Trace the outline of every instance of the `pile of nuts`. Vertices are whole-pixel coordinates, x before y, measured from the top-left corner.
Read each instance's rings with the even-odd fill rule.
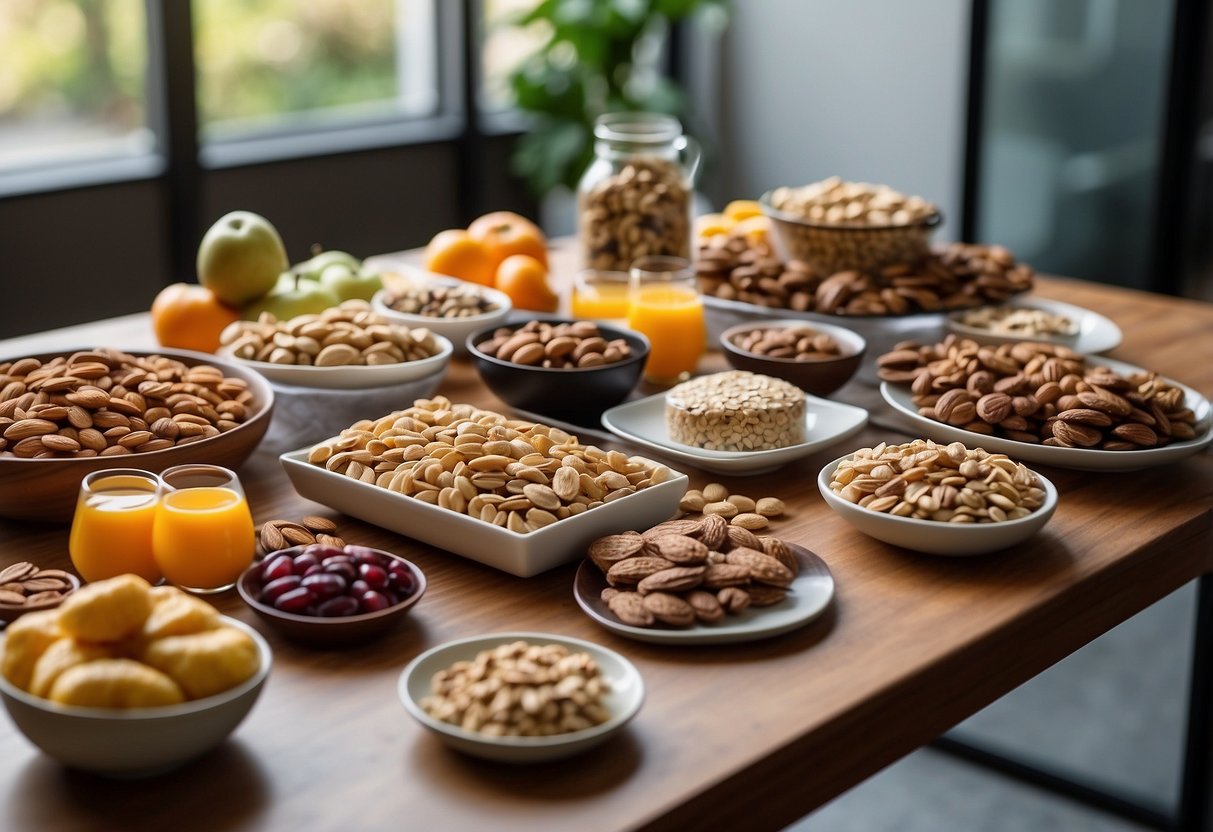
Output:
[[[98,349],[55,358],[44,363],[34,357],[0,363],[0,450],[22,458],[56,458],[106,456],[152,452],[207,439],[240,426],[259,408],[244,379],[225,377],[221,369],[207,364],[188,365],[179,360],[157,355],[137,357],[111,349]]]
[[[421,708],[434,718],[486,736],[548,736],[584,730],[609,721],[610,714],[603,701],[610,688],[597,663],[586,652],[571,652],[565,645],[553,644],[536,645],[521,640],[479,652],[472,661],[460,661],[434,675],[431,684],[432,694],[420,701]]]
[[[17,562],[0,570],[0,605],[14,607],[29,607],[40,605],[57,603],[73,590],[73,585],[67,572],[55,569],[41,569],[30,562]]]
[[[714,482],[706,485],[702,490],[688,489],[680,501],[679,509],[690,514],[715,515],[722,517],[732,525],[752,531],[767,528],[770,519],[782,516],[786,510],[785,502],[775,497],[763,497],[756,500],[741,494],[730,494],[726,486],[720,483]]]
[[[937,207],[919,196],[907,196],[887,186],[858,182],[846,182],[837,176],[799,187],[779,187],[772,192],[771,203],[774,208],[793,217],[806,221],[846,226],[874,226],[907,225],[919,222],[937,213]]]
[[[715,234],[699,240],[696,269],[701,291],[706,295],[767,307],[843,315],[901,315],[918,312],[961,309],[988,303],[1001,303],[1033,286],[1034,272],[1028,265],[1019,263],[1005,247],[949,243],[923,257],[870,271],[845,270],[830,274],[794,259],[784,264],[765,241],[749,238],[743,233]]]
[[[536,320],[532,320],[517,328],[505,327],[495,330],[491,338],[476,345],[477,349],[487,355],[517,364],[556,369],[583,369],[616,363],[631,357],[632,351],[625,338],[607,340],[593,321],[579,321],[557,324]]]
[[[1020,336],[1027,338],[1043,336],[1073,336],[1078,334],[1078,327],[1076,323],[1064,315],[1052,313],[1039,309],[1024,307],[996,306],[987,306],[967,311],[958,317],[958,322],[964,326],[989,332],[993,334]]]
[[[501,307],[492,301],[474,284],[460,281],[448,285],[438,284],[432,285],[409,281],[389,285],[383,299],[386,306],[398,312],[422,316],[451,319],[476,316],[495,311]]]
[[[363,420],[344,430],[339,436],[316,445],[309,454],[309,463],[520,533],[530,532],[669,479],[671,470],[648,459],[584,445],[557,428],[511,418],[437,396],[373,421]]]
[[[690,191],[678,164],[658,157],[637,156],[628,160],[617,173],[602,179],[579,195],[579,236],[583,250],[584,267],[602,270],[627,270],[637,258],[647,255],[690,256]]]
[[[874,448],[861,449],[840,463],[831,478],[830,488],[841,498],[871,510],[897,516],[952,523],[993,523],[1024,518],[1042,506],[1045,493],[1033,471],[1001,454],[991,454],[981,449],[969,449],[959,442],[943,445],[922,439],[899,445],[881,444]]]
[[[729,614],[737,614],[750,607],[765,607],[783,601],[800,568],[796,557],[786,542],[774,537],[762,537],[713,513],[701,517],[667,521],[642,533],[630,532],[602,537],[590,545],[587,556],[603,572],[609,585],[600,596],[620,622],[633,626],[648,627],[660,624],[684,628],[699,622],[713,625]]]
[[[339,549],[345,547],[345,542],[337,533],[337,524],[330,519],[314,515],[308,515],[297,521],[281,519],[273,519],[262,524],[259,534],[259,542],[262,553],[267,556],[284,549],[302,545],[318,544]]]
[[[1185,405],[1184,391],[1146,370],[1123,376],[1107,368],[1089,365],[1084,357],[1063,346],[1028,341],[987,347],[950,334],[943,342],[927,346],[905,341],[878,359],[879,377],[893,383],[909,383],[920,415],[971,431],[1034,444],[1107,450],[1138,450],[1196,438],[1195,413]]]
[[[759,356],[798,361],[821,361],[839,357],[843,354],[841,346],[833,337],[806,326],[755,328],[737,334],[731,342],[742,350]]]
[[[727,371],[696,378],[675,386],[665,396],[665,419],[668,435],[672,441],[708,450],[747,451],[787,447],[805,442],[805,393],[784,380],[744,371]]]
[[[325,367],[342,366],[370,366],[400,363],[428,358],[440,352],[439,342],[428,329],[396,326],[372,310],[366,301],[354,299],[316,314],[299,315],[287,321],[278,321],[271,313],[263,312],[255,322],[237,321],[227,326],[221,334],[221,344],[236,358],[275,364]]]

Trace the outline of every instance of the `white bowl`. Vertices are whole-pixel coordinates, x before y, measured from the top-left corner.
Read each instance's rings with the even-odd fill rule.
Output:
[[[256,702],[272,665],[272,653],[265,639],[252,627],[225,616],[222,621],[247,633],[257,644],[262,665],[256,674],[238,686],[216,695],[171,706],[126,710],[61,706],[23,691],[0,675],[0,696],[15,724],[27,738],[49,756],[70,767],[116,777],[148,776],[170,770],[218,746],[242,721]]]
[[[645,693],[643,681],[636,667],[620,654],[590,642],[551,634],[528,632],[506,632],[451,641],[424,652],[406,666],[398,681],[398,694],[406,710],[425,727],[454,749],[481,758],[510,763],[530,763],[558,759],[583,752],[604,742],[624,728],[640,709]],[[458,661],[471,660],[481,651],[518,640],[524,640],[533,644],[560,644],[574,651],[589,653],[611,688],[602,701],[610,716],[608,721],[592,728],[564,734],[540,737],[492,737],[465,730],[458,726],[435,719],[421,708],[420,701],[431,693],[431,680],[434,674]]]
[[[435,331],[435,339],[439,348],[438,353],[423,359],[378,365],[351,365],[318,367],[310,365],[284,365],[238,358],[225,347],[219,353],[229,360],[254,370],[275,384],[323,390],[362,390],[399,385],[435,375],[444,371],[453,352],[453,344],[446,338]]]
[[[829,487],[833,474],[841,462],[852,457],[848,454],[826,465],[818,475],[818,487],[827,504],[858,531],[890,544],[925,553],[959,557],[985,554],[1007,548],[1030,538],[1047,523],[1057,506],[1058,498],[1055,486],[1038,472],[1034,472],[1046,496],[1042,506],[1024,518],[989,524],[961,524],[902,517],[863,508],[836,495]]]
[[[410,327],[425,327],[451,341],[455,346],[456,354],[464,354],[466,350],[465,343],[467,336],[479,330],[504,324],[512,311],[512,303],[508,295],[490,287],[469,284],[456,278],[436,274],[412,267],[397,267],[397,271],[402,271],[408,282],[434,286],[471,285],[497,308],[479,315],[457,318],[445,318],[400,312],[387,305],[385,299],[391,289],[381,290],[374,295],[371,302],[373,310],[392,322]]]
[[[688,475],[676,471],[665,481],[527,533],[521,533],[369,483],[361,481],[307,462],[310,447],[279,456],[295,490],[303,497],[378,526],[521,577],[530,577],[565,563],[577,561],[584,557],[588,544],[599,537],[632,529],[643,529],[673,517],[688,486]]]
[[[969,309],[956,311],[948,315],[947,326],[949,331],[981,343],[996,344],[1032,341],[1059,344],[1084,354],[1103,353],[1116,347],[1122,342],[1122,332],[1114,322],[1099,314],[1081,307],[1040,297],[1017,297],[1002,305],[1009,309],[1024,309],[1037,310],[1066,317],[1075,324],[1076,331],[1073,335],[1045,334],[1029,336],[1021,334],[1002,334],[963,323],[963,318],[975,310]]]

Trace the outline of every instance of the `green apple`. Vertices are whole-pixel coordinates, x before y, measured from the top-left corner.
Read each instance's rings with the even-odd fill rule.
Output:
[[[306,279],[319,280],[326,268],[336,265],[342,265],[356,273],[361,267],[361,261],[350,254],[342,251],[320,251],[318,246],[314,246],[313,251],[314,257],[292,266],[292,271]]]
[[[269,293],[249,304],[242,311],[242,317],[248,320],[256,320],[262,312],[269,312],[282,322],[297,316],[307,314],[317,314],[340,303],[340,298],[330,289],[316,281],[301,279],[298,275],[288,272],[281,275],[274,287]]]
[[[324,268],[319,279],[319,284],[332,290],[341,300],[360,299],[369,301],[376,292],[384,287],[378,274],[361,272],[345,263],[333,263]]]
[[[236,211],[223,216],[204,235],[197,254],[197,269],[199,282],[211,290],[219,300],[229,305],[240,307],[263,296],[275,286],[280,274],[288,268],[289,263],[282,240],[268,220],[252,212]]]

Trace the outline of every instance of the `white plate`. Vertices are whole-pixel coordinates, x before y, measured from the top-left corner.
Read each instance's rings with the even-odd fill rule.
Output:
[[[365,483],[307,462],[310,447],[279,457],[293,486],[301,496],[381,527],[523,578],[529,577],[559,565],[581,559],[589,543],[601,536],[652,526],[673,516],[689,482],[687,475],[674,471],[668,480],[525,534],[518,533],[372,484]]]
[[[665,393],[652,396],[617,406],[605,412],[602,417],[603,425],[619,436],[696,468],[722,474],[753,475],[772,471],[788,463],[855,435],[867,425],[868,411],[854,406],[806,395],[805,435],[809,438],[806,442],[783,448],[744,452],[705,450],[669,440],[665,420]]]
[[[424,726],[453,748],[468,754],[500,762],[529,763],[553,760],[578,754],[604,742],[622,730],[641,708],[645,693],[643,680],[635,666],[620,654],[590,642],[551,634],[527,632],[508,632],[456,640],[433,648],[421,654],[406,666],[399,679],[398,694],[406,710]],[[611,715],[608,721],[595,727],[566,734],[541,737],[489,737],[433,718],[420,707],[420,701],[431,693],[431,680],[434,674],[458,661],[470,661],[481,651],[521,639],[534,644],[561,644],[573,651],[589,653],[610,687],[602,702]]]
[[[319,367],[307,365],[286,365],[236,358],[225,346],[218,353],[232,361],[254,370],[272,382],[283,385],[332,390],[360,390],[397,385],[418,380],[442,371],[448,363],[453,351],[451,341],[435,333],[440,352],[427,358],[390,364]]]
[[[588,559],[579,567],[574,584],[574,597],[581,608],[600,625],[619,634],[641,641],[664,644],[720,644],[753,641],[776,636],[806,625],[822,614],[829,605],[834,595],[834,580],[828,567],[822,559],[800,545],[788,543],[800,565],[800,571],[790,588],[787,598],[778,604],[761,608],[750,608],[737,615],[727,615],[720,624],[710,625],[698,623],[687,629],[660,627],[637,627],[623,623],[611,613],[607,604],[601,600],[600,593],[608,585],[602,572]]]
[[[991,452],[1001,452],[1018,461],[1031,462],[1078,470],[1131,471],[1161,465],[1193,455],[1208,445],[1213,438],[1213,427],[1209,402],[1195,390],[1170,379],[1164,379],[1167,383],[1181,388],[1185,394],[1185,405],[1196,413],[1196,439],[1173,443],[1159,448],[1125,451],[1111,451],[1095,449],[1058,447],[1033,444],[975,433],[921,416],[912,402],[912,394],[908,386],[881,383],[881,394],[888,403],[922,429],[922,436],[940,441],[962,441],[970,448],[979,447]],[[1091,360],[1089,364],[1106,366],[1119,374],[1141,372],[1141,368],[1101,356]]]
[[[1005,335],[963,324],[960,319],[974,310],[962,310],[949,315],[947,323],[949,330],[981,343],[1013,343],[1026,340],[1060,344],[1084,354],[1100,353],[1116,348],[1122,342],[1122,331],[1113,321],[1093,311],[1077,306],[1043,298],[1024,297],[1011,300],[1005,306],[1009,308],[1033,309],[1064,316],[1077,325],[1078,331],[1073,335]]]
[[[1005,549],[1032,537],[1049,521],[1057,506],[1058,494],[1055,486],[1038,472],[1034,472],[1046,496],[1041,507],[1024,518],[989,524],[961,524],[902,517],[861,507],[838,496],[830,487],[832,476],[839,464],[852,456],[848,455],[827,464],[818,475],[818,487],[827,504],[854,528],[869,536],[893,545],[930,554],[960,557],[981,555]]]

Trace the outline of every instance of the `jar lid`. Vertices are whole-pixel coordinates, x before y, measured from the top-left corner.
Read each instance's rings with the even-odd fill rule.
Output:
[[[678,119],[667,114],[648,112],[616,112],[601,115],[595,120],[594,134],[596,138],[604,141],[649,144],[662,144],[671,142],[682,135],[682,127]]]

